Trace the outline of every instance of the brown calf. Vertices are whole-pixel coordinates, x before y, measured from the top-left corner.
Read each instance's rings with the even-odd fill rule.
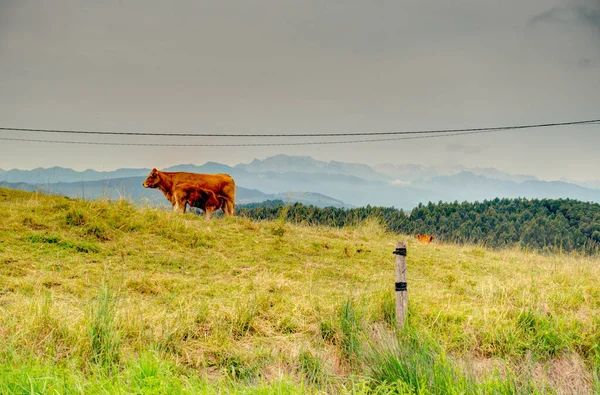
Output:
[[[218,209],[223,207],[226,203],[225,199],[216,195],[213,191],[199,188],[191,184],[183,183],[178,183],[173,190],[174,210],[183,213],[186,211],[186,205],[199,208],[203,210],[207,219],[210,219],[211,214]]]

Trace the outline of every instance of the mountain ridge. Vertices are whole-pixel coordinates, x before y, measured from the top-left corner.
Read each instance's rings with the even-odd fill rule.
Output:
[[[265,196],[255,193],[255,198],[273,199],[288,196],[305,203],[310,202],[340,206],[358,206],[373,205],[395,207],[409,210],[421,203],[443,201],[471,201],[498,198],[570,198],[585,201],[600,202],[600,190],[564,181],[544,181],[529,175],[512,175],[490,167],[469,169],[463,166],[455,166],[440,170],[436,168],[415,164],[383,164],[372,167],[362,164],[332,161],[328,162],[316,160],[308,156],[275,155],[262,160],[256,159],[248,163],[231,166],[215,162],[207,162],[202,165],[180,164],[164,168],[165,171],[187,171],[199,173],[227,173],[233,176],[238,187],[258,191]],[[81,172],[66,168],[54,167],[46,169],[0,171],[0,182],[24,183],[49,187],[62,182],[75,184],[68,187],[63,185],[59,187],[70,189],[81,188],[81,183],[112,180],[119,178],[144,177],[150,172],[149,168],[130,168],[101,172],[89,169]],[[317,198],[320,193],[327,198]],[[116,177],[124,174],[128,177]],[[95,188],[92,183],[88,188]]]

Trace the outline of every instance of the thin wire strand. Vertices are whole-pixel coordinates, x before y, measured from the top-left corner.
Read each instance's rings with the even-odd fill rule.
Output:
[[[0,140],[43,143],[64,144],[96,145],[113,146],[143,146],[166,147],[248,147],[271,146],[294,146],[317,145],[352,144],[404,140],[425,139],[478,134],[496,132],[501,130],[485,130],[483,131],[465,132],[440,135],[416,136],[406,137],[359,140],[337,141],[309,142],[275,143],[228,144],[171,144],[149,143],[129,143],[107,142],[73,141],[66,141],[31,139],[0,137]]]
[[[466,132],[493,131],[526,129],[593,124],[600,123],[600,119],[589,120],[521,125],[492,127],[488,127],[457,129],[422,130],[414,131],[375,132],[365,133],[323,133],[301,134],[227,134],[205,133],[160,133],[138,132],[123,132],[101,131],[75,130],[46,129],[0,127],[4,131],[29,132],[69,134],[111,135],[136,136],[157,136],[180,137],[235,137],[239,138],[262,137],[268,138],[279,137],[329,137],[336,136],[340,137],[349,136],[368,136],[391,135],[430,134],[440,134]]]

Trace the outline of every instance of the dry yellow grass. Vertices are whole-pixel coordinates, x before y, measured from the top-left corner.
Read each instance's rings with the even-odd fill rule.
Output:
[[[99,363],[91,361],[99,355],[119,370],[150,352],[184,376],[198,375],[208,387],[227,381],[261,389],[261,385],[289,380],[291,388],[303,391],[352,391],[365,366],[349,361],[342,342],[344,330],[339,321],[340,309],[351,300],[364,334],[379,326],[391,331],[393,321],[394,248],[397,240],[408,240],[409,325],[416,331],[431,335],[442,350],[482,380],[495,370],[534,380],[541,388],[555,388],[566,393],[593,391],[600,358],[600,261],[596,258],[574,256],[545,256],[514,250],[492,251],[477,247],[418,243],[413,237],[389,234],[373,219],[353,228],[341,229],[290,225],[279,222],[256,222],[241,218],[206,219],[149,208],[139,209],[127,202],[87,202],[0,189],[0,357],[7,368],[34,363],[61,366],[87,374]],[[98,347],[90,333],[101,333]]]

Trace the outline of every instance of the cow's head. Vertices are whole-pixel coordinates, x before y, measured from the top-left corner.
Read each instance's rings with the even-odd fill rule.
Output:
[[[157,188],[161,181],[160,177],[159,172],[156,168],[152,169],[152,170],[149,175],[144,182],[143,185],[146,188]]]

